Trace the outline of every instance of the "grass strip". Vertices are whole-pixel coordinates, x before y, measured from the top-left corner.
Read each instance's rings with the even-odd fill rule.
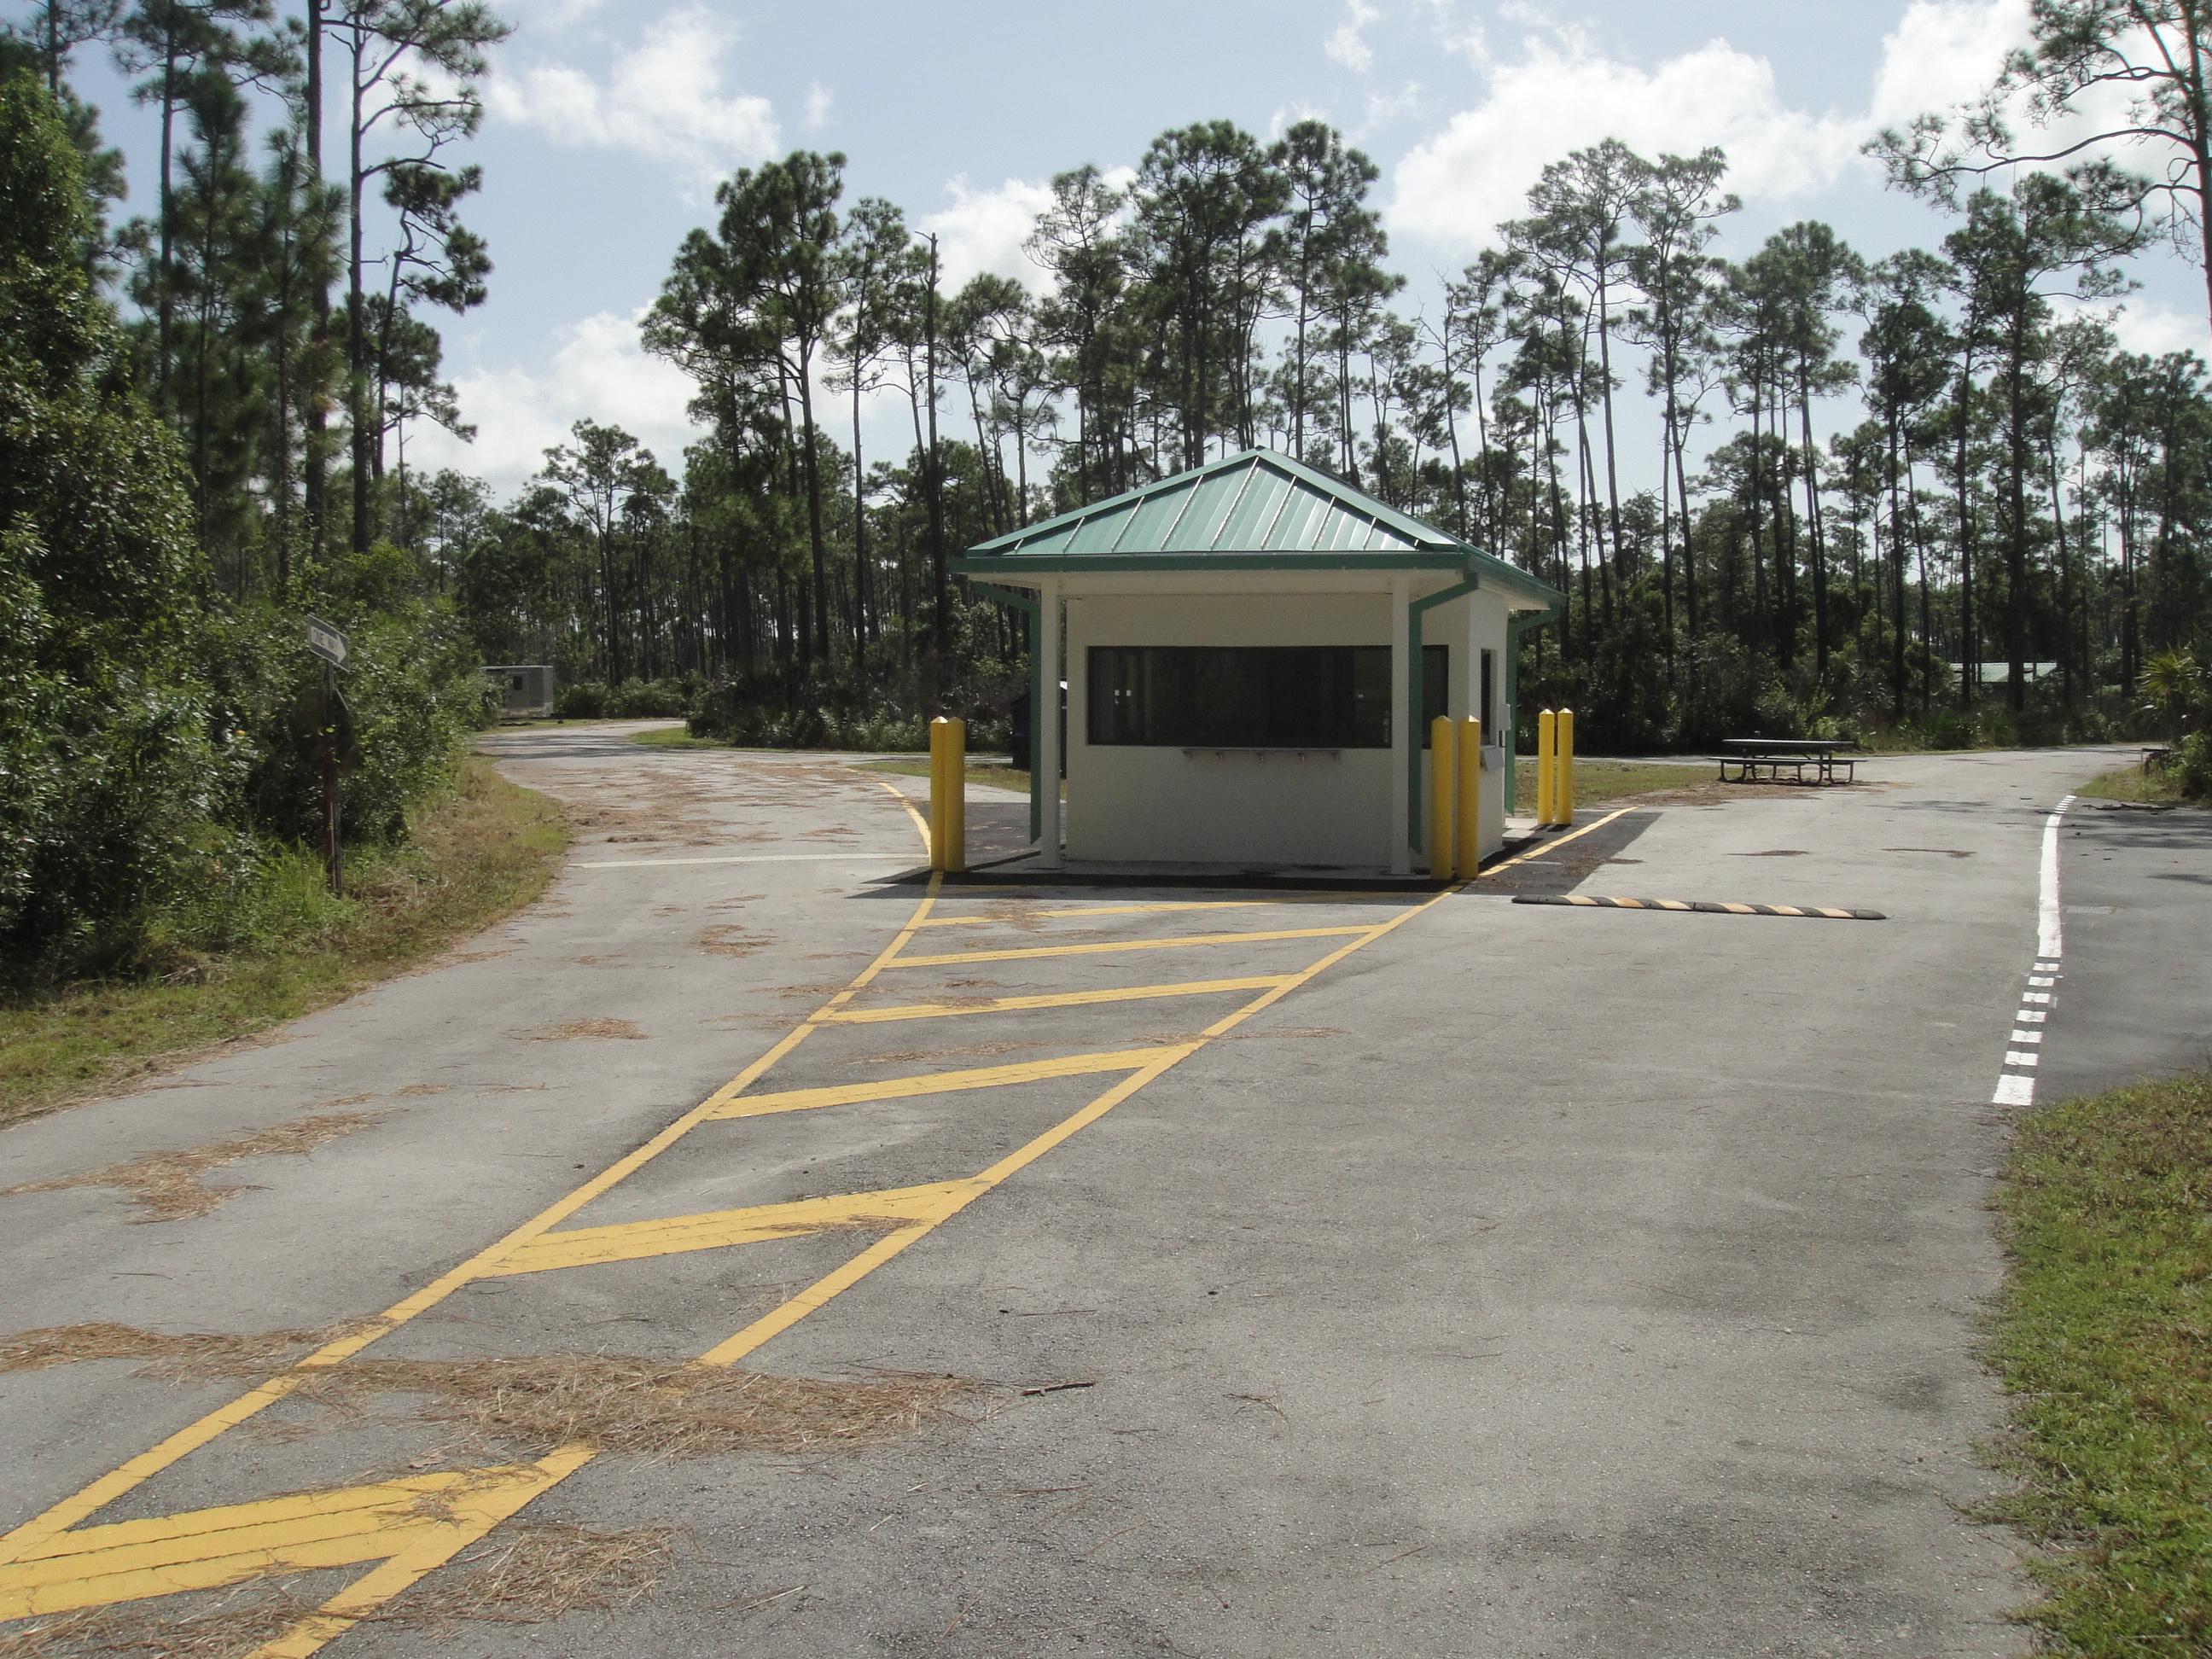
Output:
[[[422,961],[536,898],[556,872],[568,836],[557,806],[547,798],[507,782],[481,757],[465,757],[452,787],[422,808],[409,842],[395,848],[362,848],[348,858],[349,899],[331,904],[326,925],[280,943],[217,958],[190,977],[99,981],[20,996],[0,1006],[0,1124],[122,1088],[198,1050],[247,1037],[335,1001]]]
[[[1577,756],[1574,761],[1575,804],[1577,810],[1629,796],[1691,788],[1715,781],[1717,766],[1705,763],[1651,763],[1604,760]],[[1532,757],[1516,758],[1516,811],[1525,815],[1533,814],[1536,799],[1537,763]]]
[[[2103,773],[2076,792],[2083,798],[2140,804],[2179,804],[2184,800],[2179,769],[2172,766],[2143,767],[2138,763]]]
[[[1994,1511],[2049,1547],[2028,1565],[2044,1595],[2022,1617],[2075,1651],[2092,1656],[2203,1655],[2212,1651],[2212,1073],[2197,1073],[2046,1107],[2022,1121],[1996,1201],[2013,1267],[1995,1317],[1989,1356],[2011,1397],[2010,1428],[1996,1449],[1999,1464],[2021,1483]]]
[[[964,770],[969,785],[1029,794],[1030,787],[1030,773],[1007,763],[971,761]],[[862,769],[925,778],[932,775],[928,757],[918,755],[913,758],[885,758],[859,763]],[[1065,798],[1065,782],[1061,788]]]
[[[721,739],[692,736],[684,725],[679,723],[665,726],[658,726],[631,733],[629,740],[637,745],[657,750],[727,750],[737,746]]]

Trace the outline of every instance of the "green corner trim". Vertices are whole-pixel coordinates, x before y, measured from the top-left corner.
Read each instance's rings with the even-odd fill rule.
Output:
[[[1480,576],[1470,572],[1462,581],[1425,597],[1413,599],[1408,605],[1408,723],[1410,726],[1407,784],[1408,801],[1408,844],[1416,853],[1425,850],[1425,815],[1421,811],[1421,723],[1424,618],[1428,610],[1475,592],[1480,586]]]
[[[979,581],[970,584],[975,596],[1016,610],[1026,616],[1030,624],[1029,679],[1031,704],[1030,814],[1030,834],[1033,842],[1041,840],[1042,833],[1042,800],[1037,762],[1038,720],[1045,717],[1037,641],[1042,609],[1040,596]],[[1051,717],[1057,720],[1058,709],[1051,710]]]

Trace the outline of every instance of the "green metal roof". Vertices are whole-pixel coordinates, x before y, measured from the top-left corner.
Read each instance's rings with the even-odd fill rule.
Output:
[[[1563,597],[1545,583],[1331,477],[1273,451],[1252,448],[974,546],[952,563],[957,574],[1018,582],[1023,574],[1101,571],[1422,569],[1464,572],[1492,580],[1535,605],[1555,605]]]

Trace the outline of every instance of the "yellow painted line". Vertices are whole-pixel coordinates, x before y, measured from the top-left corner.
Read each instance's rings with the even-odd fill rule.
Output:
[[[494,1469],[453,1472],[79,1529],[58,1540],[37,1558],[0,1567],[0,1621],[229,1585],[275,1572],[307,1571],[387,1559],[439,1523],[441,1516],[423,1500],[439,1496],[496,1490],[520,1480],[534,1485],[526,1471]]]
[[[1256,998],[1207,1028],[1200,1040],[1124,1079],[1077,1112],[1031,1140],[977,1176],[976,1192],[945,1212],[878,1241],[851,1261],[702,1356],[701,1364],[726,1366],[736,1363],[883,1265],[993,1188],[1101,1117],[1176,1065],[1333,966],[1433,907],[1459,888],[1455,885],[1401,911],[1294,974],[1283,976]]]
[[[1005,996],[959,1003],[938,1003],[842,1010],[827,1018],[828,1024],[870,1024],[1093,1005],[1272,988],[1283,981],[1284,975],[1255,975],[1063,993]]]
[[[970,951],[902,957],[889,964],[898,969],[957,965],[1054,957],[1115,953],[1146,950],[1209,946],[1362,934],[1372,931],[1373,923],[1357,926],[1231,933]]]
[[[21,1559],[47,1539],[67,1530],[183,1458],[285,1397],[301,1384],[308,1370],[338,1364],[486,1274],[504,1255],[552,1228],[665,1151],[791,1052],[910,941],[936,902],[940,883],[935,877],[906,925],[852,983],[763,1054],[720,1090],[637,1148],[486,1248],[388,1309],[361,1329],[317,1349],[292,1367],[202,1416],[0,1538],[0,1563]]]
[[[256,1501],[77,1529],[52,1540],[24,1559],[34,1561],[51,1561],[88,1553],[204,1539],[238,1528],[310,1520],[413,1504],[421,1497],[472,1481],[500,1479],[511,1470],[442,1471],[385,1482],[289,1494]]]
[[[963,1197],[972,1182],[955,1181],[548,1233],[512,1255],[494,1272],[500,1276],[629,1261],[800,1237],[850,1224],[878,1220],[904,1224],[927,1218],[944,1205]]]
[[[595,1453],[587,1446],[574,1445],[559,1449],[523,1472],[524,1476],[497,1490],[465,1492],[447,1504],[449,1518],[437,1522],[380,1566],[344,1588],[283,1636],[255,1650],[246,1659],[304,1659],[470,1545],[592,1459]]]
[[[1101,1073],[1133,1070],[1155,1061],[1167,1049],[1149,1047],[1123,1050],[1091,1052],[1018,1063],[775,1092],[741,1097],[722,1103],[710,1115],[718,1119],[734,1119],[854,1103],[951,1093]]]
[[[1207,911],[1291,905],[1330,903],[1384,896],[1403,899],[1403,894],[1387,895],[1364,891],[1331,891],[1322,893],[1288,894],[1273,897],[1230,901],[1168,902],[1067,907],[1024,911],[1022,916],[937,916],[924,925],[930,927],[1016,925],[1024,918],[1073,919],[1144,914]]]
[[[1638,808],[1629,805],[1617,809],[1578,829],[1542,841],[1481,870],[1473,879],[1487,878],[1524,862],[1546,856],[1559,848],[1593,832]]]
[[[1135,1073],[976,1177],[970,1194],[937,1214],[880,1240],[847,1263],[702,1355],[699,1364],[718,1366],[732,1364],[860,1280],[983,1194],[1092,1122],[1203,1045],[1194,1043],[1164,1051],[1164,1057]]]
[[[925,817],[905,794],[884,778],[872,776],[869,781],[877,783],[893,797],[904,810],[921,841],[925,854],[929,849],[928,827]]]
[[[293,1368],[218,1409],[0,1539],[0,1561],[19,1558],[295,1388],[309,1368],[337,1363],[424,1310],[544,1234],[732,1101],[890,966],[927,921],[942,884],[933,877],[927,895],[897,936],[848,985],[713,1097],[593,1179],[391,1310],[364,1331],[325,1346]],[[1309,930],[1291,936],[1352,935],[1347,942],[1298,972],[1276,979],[1262,994],[1208,1028],[1197,1042],[1170,1046],[1077,1112],[988,1169],[916,1221],[890,1234],[702,1356],[700,1363],[729,1364],[830,1301],[989,1189],[1069,1138],[1200,1048],[1441,901],[1454,887],[1379,924],[1355,929]],[[580,1444],[561,1448],[503,1489],[458,1492],[447,1505],[450,1517],[428,1523],[387,1559],[248,1659],[304,1659],[592,1458],[592,1449]]]

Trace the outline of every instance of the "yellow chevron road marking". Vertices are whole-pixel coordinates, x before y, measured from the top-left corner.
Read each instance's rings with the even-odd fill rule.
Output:
[[[515,1480],[496,1488],[465,1488],[445,1503],[447,1516],[375,1568],[336,1594],[316,1612],[276,1640],[255,1650],[247,1659],[305,1659],[430,1571],[441,1565],[540,1495],[590,1461],[595,1454],[589,1446],[572,1445],[560,1449],[517,1473]]]
[[[715,1119],[735,1119],[848,1104],[949,1093],[1108,1072],[1136,1070],[1170,1053],[1179,1059],[1189,1045],[1173,1050],[1154,1047],[1079,1054],[1039,1060],[735,1097],[716,1107],[708,1116]]]
[[[903,956],[886,964],[892,969],[956,965],[1052,957],[1115,953],[1135,951],[1208,946],[1364,934],[1374,931],[1372,923],[1361,925],[1300,929],[1230,933],[959,952],[923,956]]]
[[[977,999],[974,1001],[907,1005],[864,1009],[843,1009],[824,1018],[827,1024],[867,1024],[1062,1007],[1273,988],[1286,981],[1284,975],[1256,975],[1072,992]]]
[[[547,1233],[514,1252],[487,1277],[524,1273],[626,1261],[787,1238],[874,1222],[904,1224],[926,1219],[974,1194],[975,1182],[962,1180]]]
[[[848,984],[722,1088],[596,1176],[368,1322],[167,1437],[0,1539],[0,1591],[24,1597],[9,1615],[228,1584],[284,1571],[379,1562],[249,1659],[306,1659],[593,1458],[588,1444],[566,1445],[532,1466],[280,1498],[146,1522],[85,1525],[98,1510],[287,1395],[319,1369],[339,1364],[477,1279],[589,1261],[611,1261],[883,1218],[896,1229],[701,1357],[701,1363],[728,1365],[792,1326],[1193,1054],[1350,955],[1426,911],[1434,898],[1370,925],[902,958],[936,905],[941,884],[935,880],[896,938]],[[888,968],[1306,938],[1338,938],[1342,943],[1296,973],[995,1000],[986,1007],[1062,1006],[1227,991],[1259,991],[1190,1041],[851,1086],[746,1094],[769,1070],[825,1024],[978,1012],[976,1005],[935,1004],[887,1011],[849,1006]],[[1088,1103],[977,1176],[963,1181],[605,1228],[556,1230],[586,1205],[708,1120],[1115,1071],[1127,1073]]]
[[[447,1523],[453,1499],[542,1484],[529,1468],[438,1473],[358,1486],[315,1492],[76,1530],[46,1540],[27,1559],[0,1566],[0,1621],[224,1586],[268,1574],[385,1560]]]

